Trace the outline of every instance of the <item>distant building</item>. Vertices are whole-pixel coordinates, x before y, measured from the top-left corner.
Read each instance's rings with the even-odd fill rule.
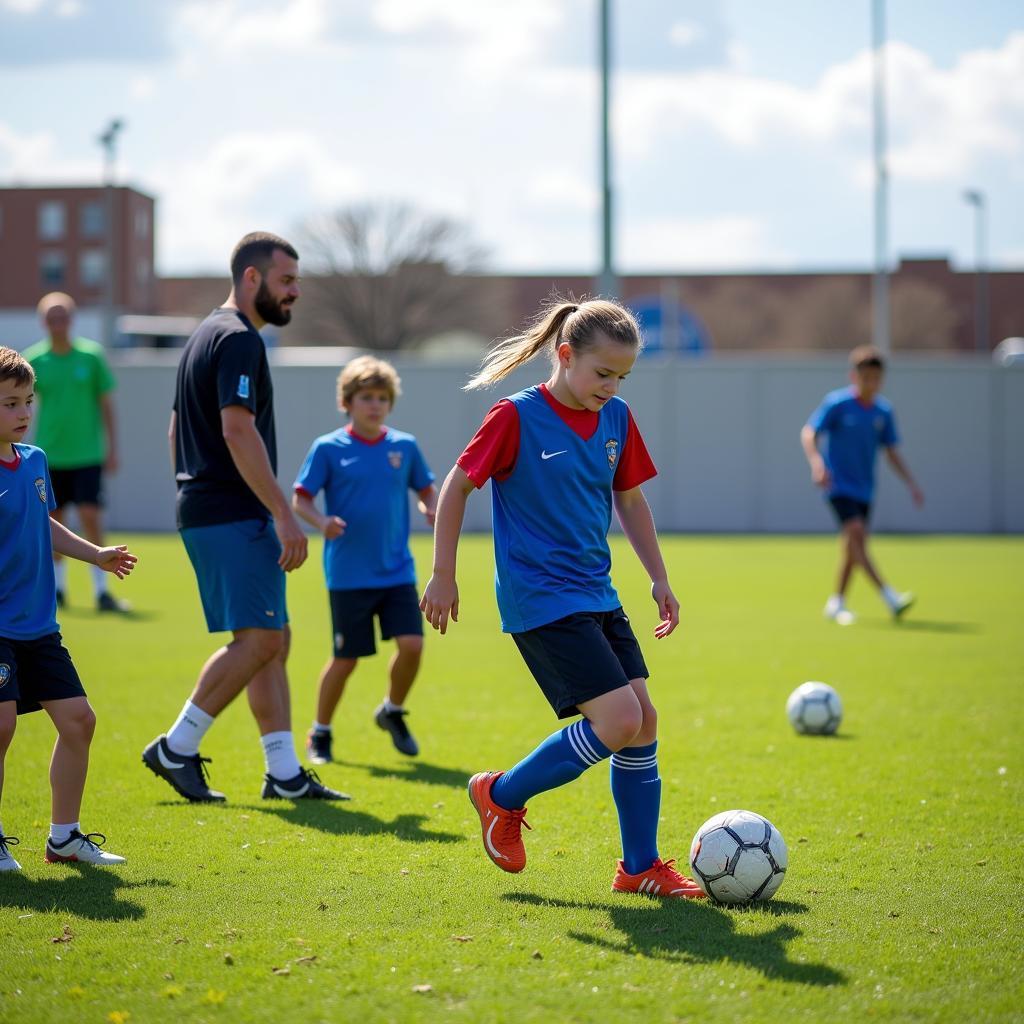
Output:
[[[100,337],[103,330],[102,312],[108,279],[112,275],[113,314],[150,314],[157,310],[157,285],[154,263],[155,199],[128,186],[96,187],[35,186],[0,188],[0,340],[20,349],[40,337],[34,308],[41,295],[54,290],[68,292],[79,306],[76,329],[80,334]],[[108,220],[113,232],[114,267],[108,267]]]

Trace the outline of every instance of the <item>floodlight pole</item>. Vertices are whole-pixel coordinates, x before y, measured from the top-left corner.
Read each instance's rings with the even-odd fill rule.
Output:
[[[610,95],[611,57],[610,53],[611,11],[611,0],[600,0],[600,27],[599,36],[600,58],[600,85],[601,97],[600,110],[601,132],[601,237],[602,247],[601,268],[597,284],[599,294],[609,297],[615,297],[618,291],[618,285],[613,267],[613,202],[611,178]]]
[[[113,119],[97,140],[103,149],[104,157],[103,175],[105,208],[105,249],[106,263],[103,294],[103,341],[106,346],[112,346],[115,336],[115,269],[117,226],[115,222],[116,208],[115,197],[116,145],[118,136],[125,126],[121,119]]]
[[[872,84],[874,174],[874,269],[872,290],[873,344],[884,353],[891,352],[891,334],[888,267],[888,188],[885,67],[885,0],[872,0],[872,25],[873,67]]]
[[[969,190],[964,192],[964,200],[974,208],[975,246],[975,313],[974,334],[975,347],[978,352],[988,352],[990,346],[989,331],[989,307],[986,245],[987,209],[985,194],[979,190]]]

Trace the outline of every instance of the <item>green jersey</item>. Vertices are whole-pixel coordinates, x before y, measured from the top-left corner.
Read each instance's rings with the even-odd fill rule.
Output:
[[[115,380],[107,364],[102,345],[90,340],[75,337],[71,343],[71,350],[64,354],[54,353],[49,339],[44,339],[22,353],[35,372],[35,393],[41,401],[34,443],[46,452],[50,469],[71,469],[104,463],[106,455],[106,440],[101,411],[101,396],[115,388]]]

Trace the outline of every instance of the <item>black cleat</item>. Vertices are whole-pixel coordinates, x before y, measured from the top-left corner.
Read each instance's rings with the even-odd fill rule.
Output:
[[[65,593],[62,589],[58,588],[55,593],[56,599],[56,604],[58,608],[63,609],[67,607],[67,599]]]
[[[97,597],[96,607],[98,612],[104,612],[127,613],[130,609],[130,605],[126,602],[117,598],[105,591]]]
[[[416,756],[419,752],[418,744],[405,723],[404,718],[408,713],[405,709],[389,710],[382,703],[375,712],[374,720],[378,727],[390,734],[394,747],[400,752],[408,756]]]
[[[332,735],[330,731],[320,731],[312,729],[307,733],[306,748],[307,759],[311,764],[318,765],[327,764],[333,762],[332,749]]]
[[[145,748],[142,755],[143,763],[155,774],[169,783],[175,791],[191,802],[223,802],[225,798],[224,794],[210,789],[207,783],[208,772],[205,766],[212,759],[202,757],[197,754],[192,756],[177,754],[170,749],[166,741],[166,735],[161,735]]]
[[[263,799],[288,799],[293,800],[306,799],[336,801],[352,799],[349,795],[331,789],[323,785],[315,771],[301,768],[299,774],[289,780],[280,780],[266,773],[261,794]]]

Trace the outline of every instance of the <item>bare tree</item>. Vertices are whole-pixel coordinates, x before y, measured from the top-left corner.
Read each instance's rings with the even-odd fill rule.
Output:
[[[316,275],[306,281],[306,290],[322,324],[327,319],[336,333],[340,327],[349,343],[370,349],[391,350],[410,347],[435,334],[454,329],[476,329],[483,313],[474,278],[465,276],[481,270],[486,252],[472,241],[467,228],[454,220],[425,213],[403,204],[361,204],[310,218],[301,226],[297,241],[305,264]]]

